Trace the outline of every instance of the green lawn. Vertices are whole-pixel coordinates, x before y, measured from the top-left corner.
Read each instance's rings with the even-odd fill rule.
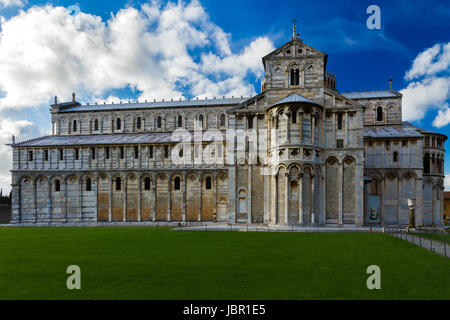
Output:
[[[268,233],[222,232],[180,232],[151,228],[109,228],[0,228],[0,299],[450,299],[450,259],[441,256],[386,234],[374,233]],[[82,289],[71,291],[66,288],[66,268],[70,265],[81,266]],[[366,268],[373,264],[381,266],[381,290],[368,290],[366,286]]]

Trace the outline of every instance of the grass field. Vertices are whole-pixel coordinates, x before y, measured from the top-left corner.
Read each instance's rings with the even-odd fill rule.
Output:
[[[262,233],[228,232],[180,232],[149,228],[109,228],[0,228],[0,299],[450,299],[450,259],[443,257],[399,239],[380,233]],[[78,265],[81,269],[82,290],[69,291],[66,287],[66,268],[70,265]],[[366,286],[366,268],[374,264],[381,267],[381,290],[368,290]]]

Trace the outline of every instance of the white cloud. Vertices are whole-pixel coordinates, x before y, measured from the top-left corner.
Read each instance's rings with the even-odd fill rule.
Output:
[[[430,76],[442,71],[448,70],[450,63],[450,42],[446,44],[436,44],[432,47],[427,49],[421,53],[416,57],[410,70],[406,73],[405,78],[407,80],[411,80],[425,75]]]
[[[408,84],[407,88],[400,91],[403,95],[403,119],[407,121],[415,121],[423,118],[428,110],[440,108],[445,105],[450,96],[450,78],[446,77],[428,77],[419,81],[415,81]]]
[[[0,0],[0,8],[3,7],[11,7],[15,6],[18,7],[22,7],[28,2],[25,0]]]
[[[179,98],[183,96],[249,96],[256,93],[254,86],[248,78],[261,76],[263,71],[261,58],[275,48],[267,37],[259,37],[237,53],[231,50],[231,36],[212,22],[198,0],[187,3],[183,1],[161,5],[156,1],[143,5],[140,9],[129,7],[114,13],[108,21],[104,21],[98,16],[82,13],[72,15],[66,8],[49,5],[32,7],[7,20],[1,16],[0,49],[0,111],[9,116],[12,109],[32,110],[52,103],[55,95],[59,96],[59,101],[71,99],[71,93],[76,92],[77,100],[101,103],[105,100],[117,103],[120,99],[110,92],[115,89],[130,88],[139,93],[139,100]],[[41,135],[45,132],[32,122],[1,119],[0,124],[0,153],[6,155],[0,161],[0,185],[6,187],[10,185],[11,149],[3,144],[10,142],[12,133],[20,140]],[[0,0],[4,4],[18,3],[18,0]]]
[[[142,93],[138,99],[178,98],[184,95],[255,95],[255,87],[245,77],[249,75],[259,77],[262,73],[261,57],[274,49],[272,42],[264,37],[254,40],[240,53],[233,53],[230,48],[230,36],[211,21],[198,0],[188,3],[169,3],[163,7],[155,2],[143,5],[141,9],[130,8],[122,9],[105,22],[100,17],[83,13],[72,15],[65,8],[48,5],[44,7],[33,7],[2,23],[0,46],[0,90],[6,94],[0,101],[0,108],[11,107],[20,108],[49,103],[55,94],[70,100],[71,92],[75,91],[80,99],[93,96],[103,96],[108,90],[129,87]],[[216,62],[217,66],[211,66],[210,61]]]
[[[410,69],[405,74],[405,80],[409,81],[408,87],[400,91],[403,95],[403,116],[404,120],[411,121],[421,120],[430,109],[440,109],[437,116],[433,122],[434,126],[440,127],[444,126],[450,122],[450,111],[448,111],[448,101],[450,97],[450,42],[445,44],[437,44],[421,52],[414,60]]]
[[[450,191],[450,174],[446,174],[448,175],[445,175],[444,184],[445,189],[446,191]]]
[[[10,183],[11,176],[10,171],[12,168],[12,147],[5,145],[12,142],[12,135],[14,135],[22,140],[32,138],[43,135],[48,134],[48,131],[40,129],[37,125],[32,122],[25,120],[16,120],[9,118],[0,118],[0,154],[2,155],[0,158],[0,188],[2,188],[4,192],[10,192]],[[16,139],[16,143],[20,141]]]
[[[433,121],[432,125],[435,127],[439,128],[444,126],[450,123],[450,108],[446,105],[440,110],[438,110],[438,114],[436,117]]]

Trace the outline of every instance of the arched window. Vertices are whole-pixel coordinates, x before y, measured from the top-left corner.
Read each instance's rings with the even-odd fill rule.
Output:
[[[60,192],[60,180],[55,180],[55,192]]]
[[[119,118],[117,118],[116,123],[116,129],[119,130],[121,129],[121,119]]]
[[[179,152],[179,157],[182,158],[183,158],[184,153],[182,148]]]
[[[76,132],[77,130],[77,120],[73,120],[73,132]]]
[[[182,120],[183,120],[181,115],[179,115],[178,118],[178,128],[181,128],[182,126]]]
[[[157,128],[162,128],[162,120],[161,116],[158,116],[157,121]]]
[[[295,85],[295,74],[294,69],[291,69],[290,74],[290,83],[291,85]]]
[[[199,115],[198,119],[199,121],[200,127],[203,128],[203,119],[204,121],[203,115]]]
[[[134,158],[137,159],[139,158],[139,147],[136,146],[134,149]]]
[[[207,177],[206,180],[205,185],[205,189],[207,190],[211,190],[212,184],[212,182],[211,177]]]
[[[144,189],[145,191],[149,191],[150,189],[150,178],[148,177],[146,177],[144,181]]]
[[[295,72],[295,85],[299,85],[299,69],[296,69]]]
[[[87,178],[86,183],[86,191],[92,191],[92,182],[91,178]]]
[[[99,126],[98,119],[95,119],[94,124],[94,131],[98,131],[99,130]]]
[[[221,114],[220,119],[220,126],[223,126],[221,127],[225,126],[225,120],[226,122],[225,115],[223,114]]]
[[[121,191],[121,179],[122,178],[118,177],[116,179],[116,191]]]
[[[383,109],[380,105],[379,107],[377,107],[376,115],[377,121],[383,121]]]
[[[393,154],[393,162],[398,162],[398,153],[396,150]]]
[[[136,127],[139,131],[141,128],[141,121],[142,123],[141,117],[138,117],[136,121]]]
[[[295,111],[292,111],[291,114],[292,123],[295,124],[297,121],[297,115]]]
[[[180,178],[178,177],[176,177],[174,181],[174,189],[176,190],[180,190]]]

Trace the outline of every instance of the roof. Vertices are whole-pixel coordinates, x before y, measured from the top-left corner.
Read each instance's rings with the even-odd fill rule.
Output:
[[[370,138],[374,139],[385,138],[420,138],[424,136],[419,132],[420,129],[411,125],[409,122],[403,122],[403,125],[389,126],[364,126],[363,130],[363,134],[364,138]]]
[[[430,134],[444,136],[446,139],[447,137],[447,136],[443,134],[434,132],[424,129],[418,127],[411,124],[412,123],[407,122],[403,122],[403,125],[406,126],[410,127],[418,131],[423,134]]]
[[[287,104],[292,103],[305,103],[318,105],[318,104],[307,98],[301,95],[296,93],[293,93],[289,95],[275,103],[270,106],[269,108],[272,107],[279,105]]]
[[[95,111],[115,110],[138,109],[166,108],[185,107],[195,107],[227,105],[231,106],[239,104],[249,99],[244,97],[238,98],[231,97],[233,98],[208,99],[200,100],[194,99],[196,100],[160,101],[149,102],[137,103],[139,102],[133,103],[105,104],[84,105],[72,106],[64,108],[58,111],[62,113],[72,112]]]
[[[341,93],[341,95],[350,99],[362,99],[381,98],[392,98],[399,97],[403,96],[399,93],[395,91],[391,90],[386,90],[384,91],[372,91],[352,92],[347,92]]]
[[[177,142],[182,140],[177,139],[177,132],[146,132],[144,133],[122,133],[98,135],[66,136],[47,136],[21,142],[14,144],[13,147],[37,147],[72,146],[105,145],[119,145],[142,144],[155,144]],[[213,130],[210,135],[208,134],[203,134],[202,142],[225,141],[226,135],[225,131],[219,131]],[[194,141],[193,136],[193,132],[189,132],[191,141]],[[184,134],[188,132],[179,133],[178,137]]]

